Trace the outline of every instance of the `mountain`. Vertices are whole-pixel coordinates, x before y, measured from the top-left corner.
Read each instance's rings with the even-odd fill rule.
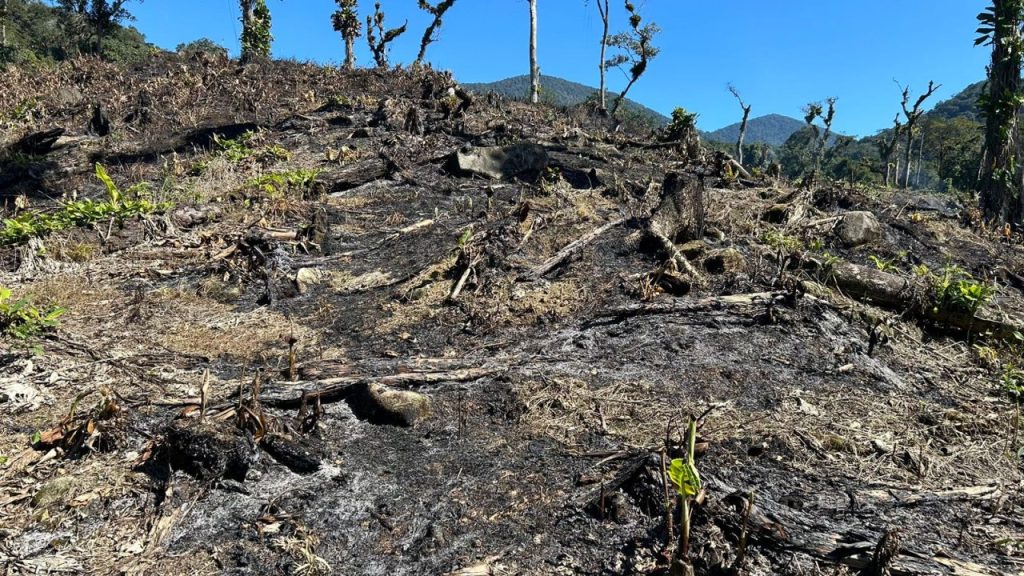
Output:
[[[976,102],[984,89],[986,82],[982,81],[970,85],[959,93],[948,99],[937,104],[927,115],[947,119],[963,117],[976,121],[983,121]]]
[[[770,114],[748,120],[745,144],[764,143],[774,146],[782,146],[791,135],[804,127],[806,123],[794,118],[778,114]],[[740,128],[740,123],[736,123],[708,133],[704,135],[707,140],[731,144],[736,142]]]
[[[574,106],[596,97],[599,89],[553,76],[541,76],[541,96],[543,101],[558,106]],[[495,93],[512,99],[523,100],[528,97],[530,86],[530,77],[526,74],[488,83],[467,83],[463,86],[479,93]],[[669,122],[669,118],[628,98],[622,108],[627,112],[634,113],[656,126],[664,126]],[[608,92],[609,106],[614,98],[614,93]]]

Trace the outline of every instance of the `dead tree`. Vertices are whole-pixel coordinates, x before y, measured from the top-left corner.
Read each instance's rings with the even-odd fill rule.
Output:
[[[355,66],[355,40],[362,35],[361,24],[357,12],[357,0],[336,0],[339,9],[332,14],[332,21],[333,29],[341,34],[345,43],[345,62],[344,67],[352,70]]]
[[[906,119],[906,146],[904,162],[905,176],[903,182],[903,188],[908,188],[912,171],[911,169],[912,151],[912,147],[915,125],[924,112],[921,108],[923,103],[942,86],[930,81],[926,92],[918,97],[912,108],[908,107],[910,96],[910,86],[902,87],[902,95],[901,106]]]
[[[419,0],[419,7],[432,15],[434,19],[425,31],[422,39],[420,49],[414,64],[422,64],[428,45],[436,40],[435,35],[442,23],[442,18],[445,13],[455,2],[455,0],[444,0],[435,5],[431,5],[425,0]]]
[[[385,29],[384,24],[385,15],[381,10],[381,3],[376,1],[374,16],[367,16],[366,22],[367,40],[377,66],[380,68],[388,68],[388,45],[406,31],[408,22],[406,22],[400,27],[388,30]]]
[[[656,57],[660,51],[652,43],[654,36],[661,30],[654,22],[641,27],[642,18],[636,11],[635,6],[627,0],[625,6],[630,15],[631,32],[617,34],[608,41],[609,45],[623,49],[626,53],[622,63],[628,61],[632,63],[629,72],[629,82],[613,103],[611,113],[613,117],[625,99],[628,92],[644,73],[648,67],[649,61]]]
[[[893,167],[892,160],[895,152],[898,146],[899,139],[902,134],[903,127],[898,112],[894,119],[894,127],[889,138],[880,137],[877,143],[880,158],[884,166],[885,182],[885,186],[889,188],[892,177]]]
[[[818,145],[818,150],[816,154],[816,167],[822,160],[830,138],[832,135],[832,128],[835,112],[835,104],[837,101],[837,97],[830,97],[826,99],[827,109],[821,117],[824,127],[821,140]]]
[[[531,82],[530,91],[530,101],[535,104],[539,102],[540,96],[540,72],[537,61],[537,19],[536,0],[528,0],[530,13],[530,39],[529,43],[530,75]]]
[[[606,89],[606,72],[608,65],[606,58],[609,34],[609,17],[610,11],[609,0],[595,0],[602,23],[603,28],[601,40],[601,47],[599,65],[600,80],[599,89],[599,111],[603,114],[607,112]]]
[[[743,100],[737,89],[733,85],[729,84],[728,89],[738,101],[743,113],[736,146],[736,162],[742,166],[743,162],[743,143],[745,138],[749,117],[751,110],[751,106],[746,104]]]

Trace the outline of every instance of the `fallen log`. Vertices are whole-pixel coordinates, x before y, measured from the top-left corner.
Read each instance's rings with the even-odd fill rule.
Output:
[[[380,158],[376,158],[344,165],[339,168],[325,171],[318,179],[326,183],[328,192],[334,194],[348,191],[373,181],[383,179],[388,176],[388,166],[386,161]]]
[[[468,382],[491,376],[500,371],[496,368],[470,368],[441,372],[425,372],[403,373],[377,377],[361,376],[347,376],[311,381],[294,383],[286,389],[262,391],[260,402],[265,406],[280,408],[297,408],[304,402],[312,402],[329,403],[343,400],[355,386],[374,384],[391,387],[415,387],[423,385],[450,382]]]
[[[621,320],[632,317],[681,314],[718,308],[763,305],[781,301],[788,297],[790,293],[778,291],[712,297],[694,300],[684,299],[674,301],[668,304],[639,304],[610,308],[596,314],[595,319],[610,318]]]
[[[845,566],[864,574],[871,574],[876,565],[876,542],[885,543],[887,532],[880,533],[864,525],[845,525],[809,514],[770,499],[759,498],[752,504],[746,498],[747,492],[737,491],[710,474],[702,474],[707,480],[708,499],[703,511],[727,532],[738,536],[742,531],[745,518],[748,541],[753,545],[778,552],[802,553],[822,561]],[[935,575],[958,576],[998,576],[1006,572],[953,558],[941,552],[930,553],[908,543],[892,551],[887,567],[889,576],[914,576]],[[928,542],[935,548],[939,549],[939,543]]]
[[[895,310],[927,321],[970,334],[984,335],[1003,340],[1014,339],[1014,334],[1024,331],[1024,321],[1005,321],[982,317],[961,309],[937,306],[932,300],[932,288],[925,278],[910,278],[873,268],[844,262],[828,266],[812,260],[813,265],[829,279],[829,283],[834,285],[847,295],[859,300],[882,307]]]

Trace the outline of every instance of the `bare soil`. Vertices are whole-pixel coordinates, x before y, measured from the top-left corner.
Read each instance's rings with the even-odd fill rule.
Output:
[[[427,71],[340,71],[284,62],[241,68],[230,62],[160,59],[133,70],[85,60],[42,71],[14,71],[0,101],[0,180],[8,217],[22,209],[50,210],[62,199],[105,195],[91,170],[102,162],[122,188],[146,181],[155,200],[174,202],[165,214],[60,232],[25,245],[0,248],[0,284],[38,304],[67,307],[58,330],[27,342],[4,338],[0,365],[0,565],[6,573],[186,574],[667,574],[666,493],[660,459],[682,456],[680,433],[690,415],[700,416],[698,468],[705,480],[707,499],[695,508],[691,555],[696,574],[855,574],[869,566],[877,542],[895,528],[901,537],[891,574],[1024,574],[1019,408],[1000,381],[1020,359],[1020,344],[960,331],[847,297],[806,262],[831,258],[874,267],[872,256],[906,276],[955,264],[999,289],[978,315],[1024,327],[1021,238],[972,223],[970,210],[953,198],[831,185],[801,191],[774,180],[737,181],[708,163],[685,161],[673,147],[650,147],[651,136],[615,133],[583,111],[534,107],[478,96],[462,116],[443,76]],[[672,283],[662,254],[646,245],[644,226],[670,170],[699,174],[705,186],[706,236],[686,251],[699,276]],[[550,166],[534,178],[498,182],[452,173],[446,159],[457,149],[532,142],[546,148]],[[350,390],[370,382],[425,395],[430,407],[407,422],[363,411]],[[882,224],[882,239],[848,249],[833,230],[843,212],[870,210]],[[67,132],[47,154],[15,154],[9,146],[26,134],[57,127]],[[315,169],[315,184],[267,190],[255,178]],[[574,240],[621,219],[544,275],[533,271]],[[107,138],[84,134],[94,103],[102,103],[115,126]],[[128,122],[144,91],[151,99],[151,122]],[[409,108],[418,108],[425,134],[404,130]],[[244,140],[247,157],[233,157],[222,142]],[[302,393],[329,389],[319,401]]]

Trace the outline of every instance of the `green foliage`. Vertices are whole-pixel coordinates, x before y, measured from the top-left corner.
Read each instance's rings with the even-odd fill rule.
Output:
[[[279,145],[260,145],[258,141],[258,135],[250,131],[235,139],[227,139],[214,135],[214,141],[218,148],[218,153],[224,158],[233,163],[239,163],[251,159],[262,164],[267,164],[277,161],[284,161],[290,158],[289,152]]]
[[[155,203],[146,197],[148,186],[144,184],[135,185],[123,193],[112,181],[102,165],[96,163],[96,176],[103,183],[107,190],[107,199],[101,201],[89,199],[76,200],[63,203],[57,211],[50,213],[31,211],[24,212],[12,218],[5,219],[0,227],[0,246],[5,246],[23,243],[31,238],[45,236],[51,233],[100,221],[108,221],[113,219],[119,222],[143,215],[162,212],[171,207],[170,203]]]
[[[1024,392],[1024,371],[1011,364],[1007,364],[1003,369],[999,377],[999,382],[1002,389],[1013,397],[1019,399]]]
[[[954,265],[947,265],[940,273],[932,276],[933,293],[936,311],[941,310],[951,310],[963,312],[974,315],[980,307],[989,302],[996,292],[996,287],[991,284],[975,280],[969,273]]]
[[[875,266],[879,270],[885,272],[891,272],[898,271],[898,268],[892,259],[884,259],[874,255],[869,255],[868,258]]]
[[[241,37],[242,61],[247,62],[260,59],[266,59],[270,57],[273,37],[271,33],[271,14],[265,0],[241,0],[243,28]]]
[[[208,38],[201,38],[190,42],[179,44],[176,48],[176,52],[181,55],[187,57],[193,57],[200,54],[204,54],[213,56],[226,58],[228,54],[228,49],[220,45]]]
[[[673,110],[671,120],[665,130],[665,134],[664,138],[668,141],[678,141],[683,139],[689,134],[696,130],[696,121],[699,114],[690,112],[681,107],[677,107]]]
[[[65,309],[58,307],[47,309],[41,309],[33,305],[31,301],[25,298],[12,300],[12,290],[0,286],[0,330],[7,336],[20,340],[25,340],[44,332],[56,328],[59,324],[59,317],[65,313]]]
[[[761,241],[765,244],[779,252],[790,254],[798,252],[804,249],[804,243],[797,237],[785,234],[776,230],[769,230],[762,235]]]
[[[606,65],[614,65],[619,66],[629,63],[629,82],[613,102],[610,112],[613,118],[631,88],[646,71],[650,61],[659,55],[660,49],[653,45],[653,39],[662,30],[654,22],[641,26],[642,18],[636,10],[636,6],[627,0],[624,5],[629,15],[630,31],[616,34],[608,38],[607,46],[621,50],[622,54],[618,58],[614,56]]]
[[[93,2],[78,0],[51,5],[35,0],[8,0],[7,30],[9,46],[0,53],[0,63],[9,62],[21,65],[38,66],[84,54],[101,53],[105,59],[118,62],[134,62],[152,53],[154,48],[146,44],[144,37],[136,29],[122,25],[132,17],[123,6],[126,2],[119,0],[112,2]]]
[[[246,184],[246,188],[258,189],[272,199],[282,198],[286,196],[289,191],[300,190],[309,190],[315,182],[319,174],[318,170],[298,169],[290,171],[266,174],[252,180]]]

